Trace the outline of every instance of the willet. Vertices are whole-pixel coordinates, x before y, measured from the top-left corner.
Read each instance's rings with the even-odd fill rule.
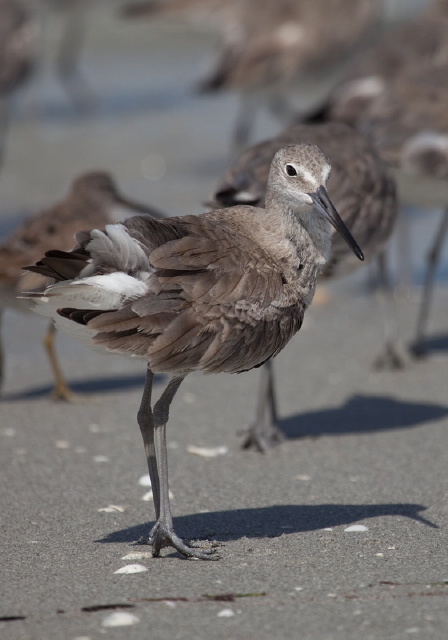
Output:
[[[399,79],[406,70],[425,64],[440,64],[448,59],[448,0],[432,0],[423,14],[404,25],[397,26],[385,34],[366,55],[354,60],[348,67],[345,79],[339,82],[324,109],[328,118],[344,121],[354,126],[362,117],[365,111],[389,86]]]
[[[231,206],[244,203],[264,207],[270,163],[277,150],[283,145],[289,143],[311,143],[319,147],[331,161],[332,171],[328,184],[328,193],[344,222],[362,246],[366,262],[378,256],[381,275],[384,279],[384,249],[393,230],[397,215],[397,203],[394,179],[366,137],[345,124],[334,122],[313,125],[293,125],[274,138],[250,147],[243,152],[223,177],[214,194],[213,207]],[[268,361],[262,371],[255,420],[249,427],[243,444],[245,448],[253,447],[262,451],[283,438],[278,425],[272,361]],[[322,277],[329,278],[339,277],[349,273],[360,264],[337,233],[333,238],[330,257],[323,270]],[[397,368],[401,362],[395,346],[394,334],[389,318],[385,314],[385,348],[376,364]],[[387,289],[387,283],[382,281],[383,289]]]
[[[124,198],[119,194],[114,181],[108,173],[100,172],[90,172],[79,177],[74,181],[70,191],[64,200],[48,209],[26,219],[0,247],[0,315],[7,307],[25,311],[29,309],[28,301],[16,299],[20,292],[33,287],[43,285],[45,281],[40,277],[30,273],[24,274],[22,267],[37,260],[47,250],[56,245],[62,249],[68,250],[72,247],[75,232],[94,225],[101,228],[120,219],[119,214],[124,212],[119,207],[124,207],[125,215],[129,215],[129,210],[159,215],[158,211]],[[54,350],[54,326],[52,322],[44,340],[55,382],[54,399],[71,399],[73,395],[65,383]],[[3,371],[0,345],[0,381]]]
[[[37,30],[36,25],[25,2],[21,0],[0,0],[0,163],[3,158],[5,141],[9,118],[9,99],[14,92],[23,85],[28,78],[33,68],[35,57],[35,49]]]
[[[122,11],[128,15],[168,16],[178,13],[192,20],[214,25],[221,35],[222,42],[218,59],[213,69],[199,86],[206,92],[225,90],[237,91],[242,97],[233,136],[233,148],[239,151],[247,145],[256,110],[262,104],[267,104],[276,116],[291,121],[297,112],[288,103],[286,97],[294,86],[300,87],[302,97],[306,92],[303,85],[312,86],[314,94],[319,83],[325,86],[325,92],[335,84],[349,58],[357,49],[365,46],[381,15],[381,3],[376,0],[303,0],[229,0],[225,2],[204,0],[169,0],[165,2],[130,2]]]
[[[448,120],[446,116],[448,65],[448,0],[434,0],[420,18],[388,35],[352,75],[351,79],[340,84],[327,103],[316,115],[348,122],[371,135],[382,158],[394,168],[400,202],[421,208],[444,208],[440,224],[428,254],[424,286],[418,316],[416,332],[410,350],[419,357],[425,353],[424,339],[432,300],[434,277],[448,226],[448,192],[445,167],[448,145]]]
[[[94,230],[77,235],[78,244],[71,252],[51,251],[30,270],[57,280],[42,291],[27,294],[37,305],[36,310],[54,319],[57,325],[89,344],[114,352],[145,357],[148,362],[147,377],[138,419],[143,438],[153,490],[156,522],[149,535],[153,555],[158,556],[162,547],[171,546],[183,555],[203,559],[214,558],[213,550],[188,546],[174,532],[169,498],[166,437],[169,406],[184,377],[191,371],[239,373],[256,367],[277,354],[300,328],[304,313],[313,296],[317,276],[330,255],[331,225],[335,226],[359,258],[363,259],[362,253],[329,200],[325,187],[330,171],[329,162],[316,146],[291,144],[280,149],[273,159],[267,188],[266,209],[239,206],[195,216],[176,217],[160,220],[137,216],[119,225],[107,225],[104,231]],[[157,402],[151,407],[153,372],[170,373],[170,381]]]
[[[425,337],[433,294],[434,278],[448,228],[448,118],[446,107],[448,96],[448,57],[444,64],[427,63],[405,71],[399,80],[390,85],[369,107],[360,122],[360,126],[370,133],[381,155],[395,168],[401,200],[426,208],[443,207],[443,212],[439,226],[430,247],[421,303],[419,309],[416,333],[410,349],[417,357],[425,354]]]

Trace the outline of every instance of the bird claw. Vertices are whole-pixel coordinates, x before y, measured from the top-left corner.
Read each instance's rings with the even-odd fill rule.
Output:
[[[152,546],[152,553],[153,557],[158,557],[162,548],[167,547],[172,547],[177,550],[180,554],[190,558],[194,558],[204,560],[217,560],[221,558],[216,552],[216,548],[220,543],[212,543],[212,548],[201,548],[193,543],[187,544],[177,536],[172,527],[166,525],[158,521],[152,529],[147,540],[141,538],[138,542],[141,544],[148,544]]]
[[[395,345],[390,344],[386,344],[384,349],[374,361],[373,364],[373,369],[380,371],[395,371],[404,369],[406,365],[406,360],[398,351]]]
[[[240,431],[240,435],[245,435],[244,439],[241,444],[241,448],[246,449],[253,449],[261,453],[265,453],[269,449],[284,441],[285,435],[274,421],[261,425],[259,423],[255,422],[249,425]]]
[[[84,400],[83,396],[80,395],[72,391],[65,385],[62,386],[56,385],[51,393],[51,399],[56,402],[58,401],[73,402]]]

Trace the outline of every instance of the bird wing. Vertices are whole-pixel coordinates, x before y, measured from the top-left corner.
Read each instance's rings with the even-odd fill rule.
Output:
[[[84,315],[77,309],[60,309],[60,313],[73,320],[86,324],[88,329],[94,331],[93,343],[114,351],[128,352],[147,357],[153,370],[170,372],[199,369],[209,372],[237,372],[257,366],[277,353],[300,327],[303,317],[304,305],[299,304],[297,291],[286,288],[280,266],[248,237],[232,230],[225,222],[225,212],[216,212],[219,222],[210,214],[166,220],[163,233],[181,236],[162,243],[148,254],[148,262],[152,270],[145,283],[145,293],[124,301],[120,308],[101,311],[86,310]]]

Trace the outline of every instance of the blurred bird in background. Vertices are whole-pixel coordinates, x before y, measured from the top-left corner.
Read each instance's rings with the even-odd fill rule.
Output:
[[[212,206],[216,208],[245,204],[264,207],[269,168],[276,151],[284,144],[301,143],[311,143],[319,147],[331,161],[332,170],[328,184],[329,196],[349,229],[359,242],[367,262],[377,257],[385,307],[384,320],[385,345],[376,363],[377,367],[397,369],[403,365],[396,346],[396,332],[388,280],[385,267],[385,248],[394,228],[397,215],[397,203],[394,179],[366,137],[343,123],[330,122],[311,125],[304,124],[291,126],[273,139],[259,143],[245,150],[225,174],[216,189]],[[255,420],[248,427],[243,447],[263,451],[282,439],[282,432],[279,428],[273,366],[270,360],[263,368],[258,396]],[[332,279],[351,273],[360,264],[338,233],[333,235],[330,258],[323,271],[321,278]]]
[[[210,73],[200,84],[200,89],[205,92],[228,90],[237,91],[240,95],[240,104],[233,135],[233,151],[239,152],[248,144],[256,110],[264,103],[284,122],[290,122],[297,111],[289,101],[292,89],[297,88],[305,95],[305,83],[311,83],[315,89],[318,81],[333,88],[349,59],[360,48],[365,47],[381,16],[381,3],[376,0],[334,0],[330,3],[326,0],[231,0],[224,2],[213,0],[157,0],[146,2],[131,2],[123,7],[122,15],[128,17],[147,16],[152,18],[179,15],[190,21],[210,25],[219,32],[221,41],[216,63]]]
[[[421,356],[426,352],[425,340],[433,294],[435,274],[448,228],[448,121],[446,105],[448,98],[448,0],[433,0],[422,15],[410,23],[391,31],[331,94],[327,102],[310,118],[315,122],[332,119],[348,123],[371,136],[382,158],[393,167],[397,180],[401,204],[426,209],[443,208],[440,224],[428,251],[427,264],[415,335],[410,348],[414,355]]]
[[[38,256],[56,247],[61,250],[69,250],[75,245],[74,236],[76,232],[92,226],[103,228],[106,224],[113,223],[134,213],[147,213],[158,218],[163,215],[157,210],[125,198],[119,192],[112,176],[105,172],[97,171],[84,174],[75,179],[68,194],[62,201],[47,209],[26,219],[0,246],[0,316],[7,307],[22,311],[28,311],[29,305],[27,301],[17,298],[22,292],[45,284],[46,279],[28,272],[24,273],[22,268],[35,262]],[[54,378],[53,398],[59,400],[71,400],[75,397],[66,384],[54,350],[54,325],[50,323],[44,342]],[[0,343],[0,384],[3,378],[4,368],[3,350]]]

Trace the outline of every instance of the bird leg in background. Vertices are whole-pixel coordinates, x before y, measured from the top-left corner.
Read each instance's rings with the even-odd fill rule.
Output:
[[[185,376],[173,376],[151,411],[151,393],[153,377],[152,371],[148,368],[144,392],[140,409],[138,415],[138,420],[144,443],[152,486],[156,516],[156,522],[149,534],[147,544],[151,544],[153,556],[158,557],[163,547],[171,546],[184,556],[207,560],[219,558],[213,549],[201,549],[189,546],[180,539],[174,531],[169,496],[168,469],[166,441],[166,426],[169,416],[169,407],[182,381]]]
[[[56,61],[57,72],[61,82],[78,110],[82,113],[88,112],[92,107],[94,102],[92,92],[88,85],[79,72],[79,60],[80,50],[85,36],[87,3],[86,0],[70,3],[71,7],[67,8],[67,19]]]
[[[240,102],[236,119],[236,122],[233,135],[232,147],[231,151],[232,157],[236,157],[248,146],[250,137],[253,130],[255,114],[256,114],[258,100],[256,99],[256,95],[252,93],[241,93]]]
[[[0,98],[0,168],[2,167],[6,153],[7,139],[10,117],[10,109],[9,100],[5,97]]]
[[[0,392],[3,384],[4,374],[4,359],[3,344],[1,334],[1,328],[3,317],[3,310],[0,309]]]
[[[384,250],[376,257],[379,277],[379,289],[384,339],[384,344],[381,354],[374,360],[374,368],[380,370],[393,370],[402,369],[405,365],[403,359],[399,354],[397,347],[397,335],[398,331],[397,326],[396,307],[393,295],[393,290],[387,263],[386,249]]]
[[[71,391],[66,383],[57,359],[54,347],[54,341],[56,330],[52,320],[44,337],[43,344],[48,356],[54,379],[54,388],[52,394],[53,399],[56,400],[74,401],[77,397],[75,393]]]
[[[434,242],[428,254],[427,261],[427,268],[424,285],[422,298],[419,310],[416,333],[414,341],[411,346],[411,351],[414,356],[420,357],[425,355],[426,349],[424,343],[427,327],[430,309],[432,302],[435,274],[440,258],[440,256],[448,229],[448,206],[443,212],[440,224],[435,236]]]
[[[276,401],[274,381],[274,373],[272,360],[268,360],[261,368],[261,375],[258,393],[256,413],[255,421],[244,430],[245,438],[242,444],[242,448],[246,449],[253,448],[259,452],[263,452],[282,441],[285,437],[278,425],[277,405]]]

